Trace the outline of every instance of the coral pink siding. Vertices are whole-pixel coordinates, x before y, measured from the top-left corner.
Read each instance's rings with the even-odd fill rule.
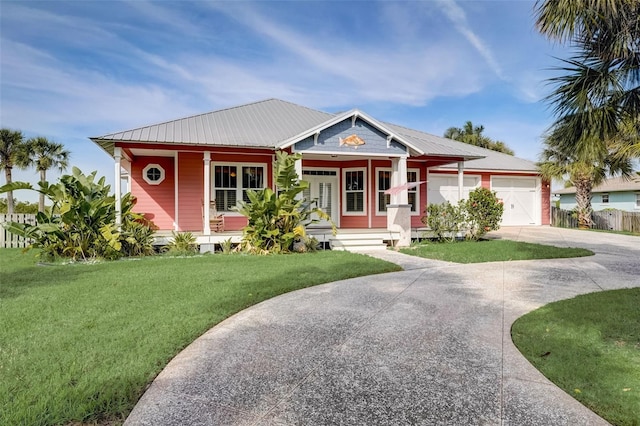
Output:
[[[550,225],[550,206],[551,190],[551,186],[549,181],[543,180],[542,183],[541,199],[542,203],[542,208],[541,225]]]
[[[169,230],[173,229],[175,203],[174,202],[174,159],[170,157],[141,157],[134,159],[131,165],[131,193],[137,198],[137,202],[134,208],[135,212],[142,213],[156,225],[160,230]],[[150,185],[143,178],[143,169],[150,164],[156,164],[162,167],[165,172],[165,178],[159,185]]]
[[[178,155],[178,210],[178,229],[181,231],[201,231],[203,228],[203,210],[204,188],[204,157],[202,153],[180,152]]]
[[[303,167],[338,169],[339,224],[341,228],[374,228],[385,229],[387,225],[386,214],[377,212],[377,168],[391,169],[392,161],[386,158],[358,159],[345,161],[303,159]],[[136,157],[126,150],[133,159],[131,167],[131,192],[137,197],[136,212],[144,213],[162,230],[174,230],[175,214],[175,183],[176,171],[173,157]],[[201,232],[203,228],[204,174],[204,154],[206,150],[200,147],[193,147],[192,151],[178,151],[177,158],[178,199],[177,229],[181,231]],[[215,198],[214,185],[214,165],[222,163],[247,164],[263,164],[267,172],[265,186],[273,188],[272,152],[268,150],[224,149],[211,150],[211,199]],[[353,168],[366,169],[366,209],[362,214],[352,215],[343,214],[343,207],[346,203],[343,187],[343,170]],[[427,201],[428,183],[418,186],[418,205],[411,218],[411,226],[415,228],[424,226],[421,220]],[[165,180],[158,185],[150,185],[143,179],[142,172],[148,164],[159,164],[165,171]],[[550,220],[550,187],[548,182],[542,181],[541,219],[543,225],[548,225]],[[247,223],[247,219],[235,212],[225,212],[225,230],[241,230]],[[491,188],[491,176],[527,176],[527,174],[512,174],[496,172],[465,171],[465,173],[480,176],[481,187]],[[406,166],[410,170],[418,170],[418,181],[427,181],[427,161],[409,159]],[[438,171],[432,173],[457,175],[457,171]],[[166,150],[167,146],[157,147]],[[130,145],[134,150],[138,146]]]

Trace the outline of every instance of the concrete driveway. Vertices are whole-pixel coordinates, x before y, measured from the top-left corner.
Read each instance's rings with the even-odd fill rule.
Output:
[[[380,253],[405,267],[406,271],[335,282],[286,294],[256,305],[224,321],[200,337],[168,364],[138,403],[125,424],[130,425],[399,425],[403,424],[492,425],[599,425],[605,422],[548,381],[521,356],[510,339],[510,326],[517,317],[549,302],[601,290],[640,286],[640,238],[627,236],[543,227],[527,228],[506,228],[493,234],[499,237],[557,245],[589,248],[597,253],[594,257],[554,260],[501,262],[465,265],[417,259],[391,252]]]

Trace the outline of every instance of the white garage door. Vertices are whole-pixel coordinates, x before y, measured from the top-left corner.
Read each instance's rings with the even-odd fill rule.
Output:
[[[537,189],[537,179],[534,177],[529,178],[499,177],[491,177],[492,188],[498,198],[503,200],[504,206],[504,211],[501,225],[507,226],[539,225],[541,215],[538,201],[539,195]]]
[[[459,200],[458,193],[458,179],[457,175],[438,175],[430,173],[428,176],[427,189],[427,204],[439,204],[448,201],[453,204],[457,204]],[[479,176],[466,176],[465,174],[463,181],[463,198],[467,199],[470,191],[480,186],[480,180]]]

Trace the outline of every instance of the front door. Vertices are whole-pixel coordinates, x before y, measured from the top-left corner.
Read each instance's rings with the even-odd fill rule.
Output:
[[[329,215],[333,222],[338,226],[339,214],[338,203],[339,183],[336,171],[326,170],[303,170],[303,180],[308,181],[310,184],[308,189],[304,191],[305,200],[317,200],[317,207]],[[320,220],[311,227],[331,227],[328,221],[320,219],[315,214],[313,218]]]

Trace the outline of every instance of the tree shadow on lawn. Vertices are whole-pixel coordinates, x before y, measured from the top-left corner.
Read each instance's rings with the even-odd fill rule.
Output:
[[[19,296],[29,289],[45,286],[52,286],[69,283],[76,280],[78,276],[88,273],[94,273],[97,271],[93,268],[84,268],[74,264],[64,265],[59,265],[37,264],[8,272],[0,271],[0,299],[14,298]],[[100,269],[101,265],[92,265]]]

